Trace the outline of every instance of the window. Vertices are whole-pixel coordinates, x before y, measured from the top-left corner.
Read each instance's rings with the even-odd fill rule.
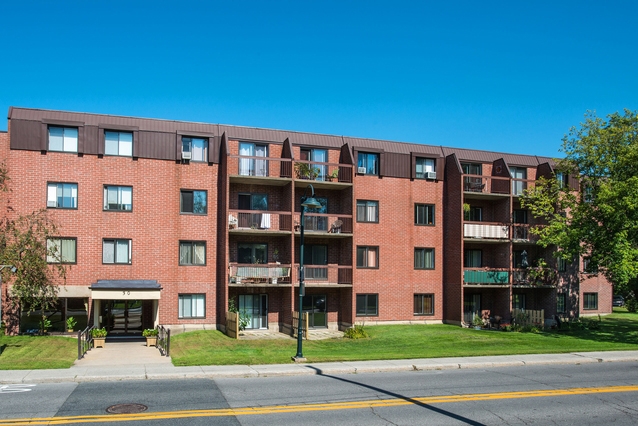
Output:
[[[324,214],[328,213],[328,197],[320,197],[318,196],[314,198],[322,207],[315,209],[306,208],[304,219],[304,226],[306,231],[328,231],[328,216],[318,216],[315,214]],[[307,200],[302,196],[299,201],[300,209],[305,208],[300,204]]]
[[[378,316],[378,294],[356,294],[356,316]]]
[[[378,223],[378,201],[362,200],[357,200],[357,222],[367,222]]]
[[[205,318],[205,294],[179,294],[178,297],[178,318]]]
[[[522,195],[524,190],[527,188],[527,182],[525,181],[527,178],[527,169],[523,167],[510,167],[510,172],[512,179],[512,195]]]
[[[308,165],[316,172],[315,180],[320,181],[325,181],[327,172],[327,165],[323,164],[314,164],[314,162],[323,163],[328,163],[328,157],[327,150],[323,149],[319,149],[301,148],[300,153],[300,158],[301,160],[313,162]]]
[[[207,191],[189,190],[180,190],[180,213],[203,214],[207,214]]]
[[[414,248],[414,269],[434,269],[435,265],[434,260],[434,248]]]
[[[77,240],[74,238],[52,238],[47,240],[47,263],[76,263],[76,252]]]
[[[436,173],[435,166],[436,161],[433,159],[416,157],[416,179],[426,179],[428,175],[426,173],[430,172]]]
[[[183,241],[179,243],[179,265],[206,265],[206,247],[204,242]]]
[[[513,222],[519,224],[527,224],[528,222],[528,211],[524,209],[515,209],[513,212]]]
[[[514,250],[513,253],[513,259],[512,257],[513,263],[513,268],[525,268],[529,266],[528,256],[526,251],[524,250]],[[524,262],[528,262],[525,265]]]
[[[414,220],[416,225],[434,225],[434,211],[435,213],[434,205],[428,204],[415,204],[415,218]]]
[[[565,188],[568,186],[569,182],[568,178],[568,174],[561,172],[556,172],[555,175],[558,182],[559,188]]]
[[[305,245],[304,250],[304,264],[308,266],[305,268],[304,275],[306,279],[319,279],[326,280],[328,277],[328,268],[324,265],[328,265],[327,252],[327,245],[318,245],[312,244],[310,245]],[[323,265],[323,267],[315,267],[318,266]]]
[[[75,183],[48,183],[47,190],[47,208],[77,209],[78,193],[78,185]]]
[[[132,156],[133,137],[133,133],[129,132],[105,131],[105,155],[124,156]]]
[[[191,153],[191,161],[198,162],[208,162],[208,140],[203,138],[182,137],[182,151],[185,152]]]
[[[463,173],[466,174],[478,175],[482,175],[482,165],[479,163],[463,163],[461,164],[463,171]]]
[[[464,262],[464,267],[469,268],[477,268],[482,267],[482,251],[475,249],[470,249],[465,251]]]
[[[470,206],[469,210],[466,210],[464,214],[465,218],[465,221],[475,221],[479,222],[482,221],[482,208],[480,207]]]
[[[239,156],[252,157],[262,157],[265,159],[257,158],[239,158],[239,174],[247,176],[268,176],[268,161],[264,158],[268,158],[267,147],[268,146],[264,145],[244,142],[240,142],[239,151]]]
[[[238,243],[238,263],[243,264],[264,264],[268,263],[267,252],[268,254],[268,245],[261,243]]]
[[[364,246],[357,246],[357,268],[378,268],[378,247]]]
[[[567,269],[567,260],[561,257],[558,257],[557,260],[557,270],[560,272],[565,272]]]
[[[565,313],[566,311],[566,302],[565,293],[558,293],[557,296],[557,308],[556,306],[557,313]]]
[[[434,315],[434,294],[414,294],[414,315]]]
[[[584,293],[583,305],[583,309],[586,310],[597,310],[598,298],[598,293]]]
[[[103,239],[103,264],[131,264],[131,239]]]
[[[583,192],[583,201],[586,203],[592,203],[594,200],[594,189],[593,187],[588,185],[584,187]]]
[[[78,128],[58,127],[49,127],[49,151],[73,152],[77,152],[78,148]]]
[[[586,273],[594,274],[598,272],[597,268],[592,264],[592,260],[591,257],[584,257],[583,260],[583,272]]]
[[[514,294],[512,295],[513,299],[513,309],[518,309],[525,310],[526,308],[526,301],[525,294]]]
[[[379,175],[379,154],[375,153],[358,152],[358,168],[365,168],[365,174],[375,175]]]
[[[481,177],[472,177],[464,176],[464,191],[477,192],[482,192],[486,186]],[[463,173],[467,175],[482,175],[482,165],[479,163],[463,163],[461,164],[463,171]]]
[[[104,210],[115,211],[132,211],[132,187],[122,186],[108,186],[104,185]]]

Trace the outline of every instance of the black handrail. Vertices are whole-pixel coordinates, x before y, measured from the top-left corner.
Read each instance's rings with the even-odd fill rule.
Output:
[[[92,329],[96,327],[93,326],[85,328],[83,331],[78,331],[78,360],[83,358],[86,353],[92,348],[93,344]]]
[[[160,351],[163,356],[170,356],[170,329],[166,328],[161,325],[157,325],[158,332],[157,347]]]

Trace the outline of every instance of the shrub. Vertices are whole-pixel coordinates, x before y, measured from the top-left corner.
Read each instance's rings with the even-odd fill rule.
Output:
[[[638,302],[635,297],[631,297],[625,301],[625,306],[628,312],[630,312],[635,313],[638,309]]]
[[[94,328],[91,330],[91,334],[93,338],[101,338],[106,337],[107,333],[106,329],[104,328]]]
[[[369,337],[368,333],[365,330],[363,325],[361,324],[355,324],[353,327],[349,328],[344,332],[344,336],[348,338],[354,339],[367,338]]]
[[[143,334],[142,332],[143,337],[154,337],[158,335],[159,334],[159,330],[154,328],[155,329],[147,329],[143,330]]]

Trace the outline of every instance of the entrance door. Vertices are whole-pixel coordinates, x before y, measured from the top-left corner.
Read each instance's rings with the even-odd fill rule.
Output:
[[[246,314],[249,318],[249,322],[246,328],[249,329],[268,329],[268,301],[267,294],[260,294],[258,295],[239,295],[239,310],[240,314]]]
[[[103,325],[109,334],[121,334],[142,333],[142,300],[109,300],[103,302],[102,307]]]
[[[314,328],[323,328],[327,327],[326,300],[326,295],[306,295],[303,297],[302,308],[303,312],[308,314],[309,327]]]
[[[481,307],[481,294],[466,294],[464,301],[464,321],[470,323],[468,322],[472,322],[473,317],[476,313],[480,315]]]

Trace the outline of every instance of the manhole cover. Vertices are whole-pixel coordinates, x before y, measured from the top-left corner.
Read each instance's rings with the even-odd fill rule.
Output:
[[[147,406],[140,404],[133,403],[131,404],[118,404],[110,406],[105,410],[109,413],[116,414],[130,414],[144,412],[149,408]]]

